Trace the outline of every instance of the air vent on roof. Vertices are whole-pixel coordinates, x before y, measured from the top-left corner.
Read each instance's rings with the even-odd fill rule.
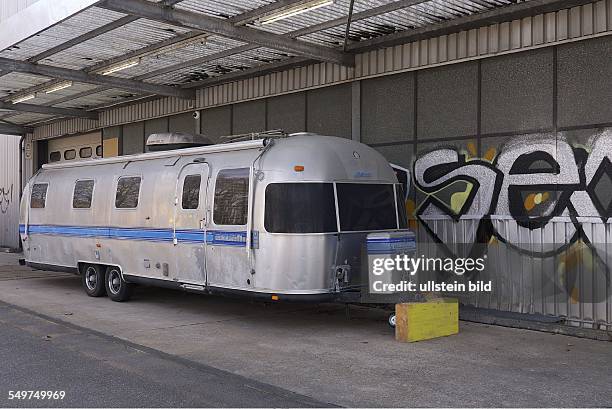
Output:
[[[171,132],[167,133],[158,133],[152,134],[147,138],[146,145],[149,151],[160,151],[178,149],[212,145],[213,143],[210,138],[200,134],[190,134],[178,132]]]

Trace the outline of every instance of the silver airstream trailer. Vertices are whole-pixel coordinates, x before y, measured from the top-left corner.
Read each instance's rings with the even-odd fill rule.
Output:
[[[295,134],[282,138],[266,138],[200,146],[192,139],[183,145],[184,138],[172,134],[150,136],[148,148],[183,148],[78,162],[46,165],[27,183],[21,204],[20,230],[26,263],[34,268],[75,272],[82,275],[84,290],[91,296],[107,295],[114,301],[128,300],[134,284],[148,284],[206,293],[231,293],[275,300],[335,300],[340,294],[361,289],[362,253],[367,234],[374,231],[396,232],[407,228],[403,192],[394,171],[381,154],[366,145],[347,139],[310,134]]]

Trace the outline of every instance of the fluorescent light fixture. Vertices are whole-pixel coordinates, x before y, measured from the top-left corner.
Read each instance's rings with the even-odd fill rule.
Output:
[[[100,72],[101,75],[108,75],[112,73],[136,66],[140,63],[140,58],[137,59],[131,60],[129,60],[121,63],[107,68]]]
[[[256,23],[263,25],[272,23],[282,19],[288,18],[294,16],[310,11],[333,4],[335,0],[310,0],[305,2],[294,5],[263,16],[256,20]]]
[[[15,104],[30,100],[35,98],[35,94],[29,94],[27,95],[14,98],[16,99],[11,99],[11,101],[14,105]]]
[[[46,92],[44,93],[49,94],[70,87],[73,85],[73,81],[66,81],[55,84],[44,91]]]

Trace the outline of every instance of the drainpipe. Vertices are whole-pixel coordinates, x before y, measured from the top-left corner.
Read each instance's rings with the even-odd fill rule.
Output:
[[[19,145],[19,198],[21,201],[23,189],[23,160],[24,152],[23,143],[26,137],[25,135],[21,135]]]
[[[21,205],[21,201],[23,193],[23,169],[24,159],[23,161],[24,152],[23,143],[26,137],[26,134],[20,136],[19,149],[19,208]],[[19,241],[19,250],[22,251],[23,247],[21,237]]]

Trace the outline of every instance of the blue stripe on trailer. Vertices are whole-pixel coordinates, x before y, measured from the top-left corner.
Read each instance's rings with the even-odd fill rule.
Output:
[[[74,237],[87,238],[101,238],[123,240],[153,241],[156,242],[173,242],[173,229],[129,228],[105,227],[68,226],[46,225],[28,225],[28,234],[33,234]],[[246,247],[246,231],[225,231],[211,230],[206,232],[206,243],[211,245],[241,247]],[[204,243],[205,239],[204,231],[196,229],[189,229],[187,230],[176,230],[176,237],[178,242],[185,243]],[[21,224],[18,229],[22,235],[26,233],[25,225]]]
[[[390,238],[368,238],[366,242],[367,250],[367,254],[382,254],[400,251],[412,251],[416,250],[416,239],[413,235],[409,236]]]

